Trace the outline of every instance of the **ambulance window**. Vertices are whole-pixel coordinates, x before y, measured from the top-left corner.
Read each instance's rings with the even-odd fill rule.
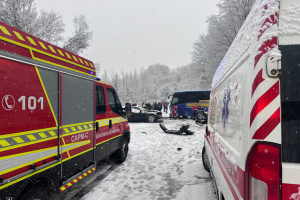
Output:
[[[104,89],[100,86],[96,86],[97,89],[96,94],[97,92],[96,97],[96,113],[98,114],[107,112],[106,111],[106,107],[105,96]]]
[[[115,113],[120,115],[122,112],[122,107],[119,99],[115,91],[110,89],[108,89],[107,92],[108,93],[109,105],[112,111],[115,112]]]

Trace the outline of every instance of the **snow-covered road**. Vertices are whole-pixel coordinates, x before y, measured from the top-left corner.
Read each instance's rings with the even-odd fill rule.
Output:
[[[180,120],[164,119],[164,123],[168,129],[179,129],[181,124],[186,123],[190,124],[190,130],[194,131],[195,135],[174,135],[164,133],[160,128],[158,123],[130,123],[131,131],[131,138],[129,154],[125,162],[119,165],[115,164],[106,166],[107,170],[98,181],[94,181],[85,188],[86,192],[80,195],[80,200],[143,200],[166,200],[170,199],[187,200],[212,200],[216,199],[212,183],[209,174],[204,169],[202,165],[201,154],[203,143],[204,128],[196,125],[194,121],[190,119]]]

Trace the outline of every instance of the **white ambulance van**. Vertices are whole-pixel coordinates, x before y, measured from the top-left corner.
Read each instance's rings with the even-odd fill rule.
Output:
[[[216,72],[213,80],[208,119],[208,123],[205,138],[205,145],[203,149],[203,162],[205,169],[211,172],[219,199],[274,200],[300,200],[300,0],[257,0],[245,22]]]

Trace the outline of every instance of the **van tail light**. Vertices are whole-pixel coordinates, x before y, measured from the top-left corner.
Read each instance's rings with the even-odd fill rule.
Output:
[[[255,143],[250,152],[247,159],[245,175],[245,184],[246,200],[281,200],[280,196],[281,174],[281,156],[280,145],[270,143],[260,142]]]

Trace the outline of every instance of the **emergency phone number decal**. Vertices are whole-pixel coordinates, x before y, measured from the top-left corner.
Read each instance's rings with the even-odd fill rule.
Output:
[[[18,98],[17,103],[18,101],[21,105],[23,110],[29,109],[30,110],[34,110],[38,108],[40,108],[42,111],[44,108],[44,98],[42,97],[37,98],[33,96],[25,97],[27,96],[22,96]],[[5,95],[2,99],[2,107],[6,110],[8,111],[13,109],[15,107],[16,103],[16,102],[13,96],[9,95]]]

